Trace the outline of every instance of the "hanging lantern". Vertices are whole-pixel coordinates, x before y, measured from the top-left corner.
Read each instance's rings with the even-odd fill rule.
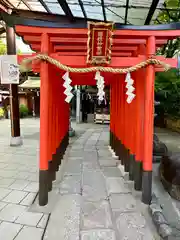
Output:
[[[66,97],[65,100],[67,103],[70,103],[71,99],[72,101],[73,96],[72,92],[71,92],[73,88],[72,88],[70,84],[71,84],[72,81],[69,76],[69,72],[66,72],[63,76],[62,78],[64,79],[64,83],[63,86],[65,89],[64,93]]]
[[[125,81],[127,83],[126,86],[127,90],[126,92],[127,98],[126,100],[129,105],[131,102],[132,102],[136,95],[134,94],[135,88],[133,86],[134,81],[131,77],[131,74],[129,73],[127,73]]]

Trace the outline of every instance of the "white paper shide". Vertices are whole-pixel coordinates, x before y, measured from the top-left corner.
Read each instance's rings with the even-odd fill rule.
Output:
[[[19,79],[20,75],[19,68],[17,61],[17,55],[4,55],[0,57],[0,72],[1,84],[19,84]]]
[[[69,76],[69,72],[66,72],[63,76],[62,78],[64,79],[64,83],[63,86],[65,89],[64,93],[66,97],[65,100],[67,103],[71,103],[70,102],[74,95],[73,95],[71,91],[73,90],[71,89],[73,89],[71,85],[70,85],[72,81]]]
[[[127,73],[125,81],[127,83],[126,86],[127,90],[126,92],[127,98],[126,100],[129,105],[131,102],[132,102],[136,95],[134,94],[135,88],[133,86],[134,81],[131,77],[131,74],[129,73]]]
[[[104,77],[100,75],[100,73],[101,72],[97,71],[95,77],[96,82],[97,80],[96,84],[98,89],[98,94],[97,92],[98,98],[99,101],[103,101],[104,99],[105,94],[104,89],[105,85],[104,81]]]

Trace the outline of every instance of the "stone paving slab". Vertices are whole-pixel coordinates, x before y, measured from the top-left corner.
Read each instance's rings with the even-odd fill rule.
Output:
[[[81,234],[81,240],[116,240],[115,234],[114,230],[106,229],[101,229],[97,230],[91,229],[93,230],[86,231],[82,231]]]
[[[112,228],[111,211],[110,206],[108,201],[104,200],[97,202],[84,202],[82,208],[81,227],[82,230],[92,229],[101,228]]]
[[[113,212],[114,209],[115,211],[118,210],[120,212],[124,212],[135,211],[137,204],[136,206],[136,202],[135,200],[132,196],[131,194],[111,194],[109,198],[110,200],[110,204]]]
[[[26,197],[20,202],[20,204],[26,206],[30,206],[33,202],[37,194],[35,193],[28,193]]]
[[[29,208],[37,195],[39,178],[38,174],[39,154],[39,119],[23,119],[21,122],[21,131],[24,145],[15,147],[10,147],[10,120],[0,120],[0,240],[22,240],[26,239],[41,240],[47,221],[47,215],[40,214],[42,221],[38,218],[36,213],[29,211]],[[33,227],[28,227],[27,225],[35,225],[39,224],[39,230],[37,226]]]
[[[83,162],[92,162],[96,161],[97,163],[98,157],[97,153],[98,152],[94,151],[89,150],[91,151],[87,150],[89,151],[84,151],[84,153],[82,153],[83,157]]]
[[[100,166],[105,167],[116,167],[117,165],[117,161],[113,159],[99,159],[99,162]]]
[[[114,218],[117,226],[119,239],[138,240],[138,239],[149,240],[154,240],[153,234],[150,231],[146,224],[145,218],[143,217],[141,213],[137,212],[126,213],[118,212],[114,212]]]
[[[65,176],[60,184],[59,189],[59,193],[62,194],[81,194],[81,175],[76,175],[78,176]]]
[[[0,188],[0,200],[2,200],[3,199],[11,193],[11,190],[9,189],[4,188]]]
[[[28,194],[28,192],[20,191],[16,190],[12,190],[12,192],[11,192],[4,198],[3,199],[4,202],[11,203],[19,204]]]
[[[82,195],[84,199],[88,200],[86,201],[90,201],[94,202],[99,201],[105,199],[107,199],[107,193],[105,188],[101,185],[97,183],[97,185],[83,185]]]
[[[34,227],[24,226],[18,234],[16,238],[14,240],[40,240],[42,239],[42,237],[44,230],[39,228]]]
[[[82,150],[71,150],[68,155],[70,156],[68,157],[81,157],[82,155]]]
[[[19,205],[10,203],[6,205],[0,212],[0,220],[4,221],[13,222],[24,212],[27,211],[27,208],[24,206]]]
[[[37,226],[39,228],[45,229],[46,227],[46,225],[48,221],[49,215],[48,214],[44,214],[44,215],[39,222]]]
[[[82,167],[81,160],[75,160],[73,161],[68,161],[65,166],[64,173],[64,175],[68,176],[77,175],[81,175],[82,171]]]
[[[107,166],[109,167],[101,167],[103,175],[105,176],[103,177],[122,177],[122,175],[118,168],[116,167],[111,167]]]
[[[96,152],[96,147],[91,145],[90,143],[90,145],[86,144],[85,146],[84,144],[84,151],[87,152]]]
[[[132,192],[128,189],[128,185],[125,183],[123,178],[108,177],[107,179],[106,177],[106,183],[108,195],[120,193],[118,194],[123,194],[130,193]]]
[[[91,161],[84,161],[82,165],[83,167],[83,169],[84,171],[89,170],[100,170],[100,166],[98,162],[99,161],[94,160],[93,161],[89,162]]]
[[[108,149],[104,150],[106,149],[102,150],[98,150],[98,156],[101,157],[112,157],[112,154],[111,153]]]
[[[56,239],[63,240],[79,240],[80,224],[80,212],[82,199],[80,195],[64,195],[59,197],[59,200],[54,209],[52,213],[45,233],[44,240],[58,240]],[[58,223],[58,227],[56,227],[57,225]]]
[[[13,240],[17,235],[23,226],[19,224],[17,224],[6,222],[2,222],[0,225],[0,239],[5,240]]]
[[[68,161],[72,161],[75,160],[76,162],[76,160],[80,161],[80,164],[82,162],[83,158],[82,156],[80,157],[68,156]]]
[[[23,213],[16,219],[15,223],[18,223],[23,225],[34,226],[34,227],[37,226],[37,225],[40,221],[43,216],[43,214],[41,213],[25,212]]]
[[[82,183],[82,194],[84,198],[88,201],[97,201],[108,198],[107,197],[107,193],[104,180],[104,177],[101,171],[85,171],[83,172]]]

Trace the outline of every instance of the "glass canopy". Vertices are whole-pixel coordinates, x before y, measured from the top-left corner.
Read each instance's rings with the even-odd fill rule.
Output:
[[[9,4],[9,8],[17,9],[34,11],[43,12],[47,12],[53,14],[65,15],[68,17],[79,17],[87,19],[85,20],[91,19],[105,21],[110,21],[118,23],[136,25],[153,24],[157,17],[159,12],[164,8],[164,0],[0,0]]]

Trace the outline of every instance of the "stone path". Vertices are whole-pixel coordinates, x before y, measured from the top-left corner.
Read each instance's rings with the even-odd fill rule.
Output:
[[[89,129],[74,142],[67,152],[64,160],[63,175],[62,180],[59,185],[55,184],[56,196],[58,200],[52,211],[44,236],[44,240],[120,240],[149,240],[158,239],[154,229],[146,216],[147,208],[141,204],[139,199],[135,197],[127,181],[124,179],[122,171],[117,167],[118,161],[114,159],[108,149],[109,131],[107,127],[99,126],[99,129]]]
[[[9,147],[10,139],[10,120],[0,120],[0,240],[42,240],[44,232],[49,216],[49,212],[45,212],[43,208],[39,211],[33,209],[34,204],[32,205],[36,198],[38,189],[38,180],[39,144],[39,119],[30,119],[21,119],[21,133],[23,140],[23,145],[16,147]],[[83,124],[79,126],[75,126],[78,134],[82,134],[89,125]]]
[[[56,180],[53,185],[53,190],[49,195],[49,206],[37,209],[36,204],[36,199],[38,188],[38,169],[39,147],[39,119],[22,119],[21,126],[23,141],[23,146],[19,147],[10,147],[10,122],[7,120],[0,121],[0,240],[43,240],[116,240],[122,239],[135,240],[147,240],[158,239],[155,231],[150,220],[147,216],[147,207],[141,204],[139,199],[131,189],[131,183],[124,180],[124,175],[122,167],[117,167],[118,161],[112,157],[108,148],[108,128],[100,125],[88,124],[72,125],[80,137],[73,138],[65,156]],[[51,195],[57,201],[52,201]]]

